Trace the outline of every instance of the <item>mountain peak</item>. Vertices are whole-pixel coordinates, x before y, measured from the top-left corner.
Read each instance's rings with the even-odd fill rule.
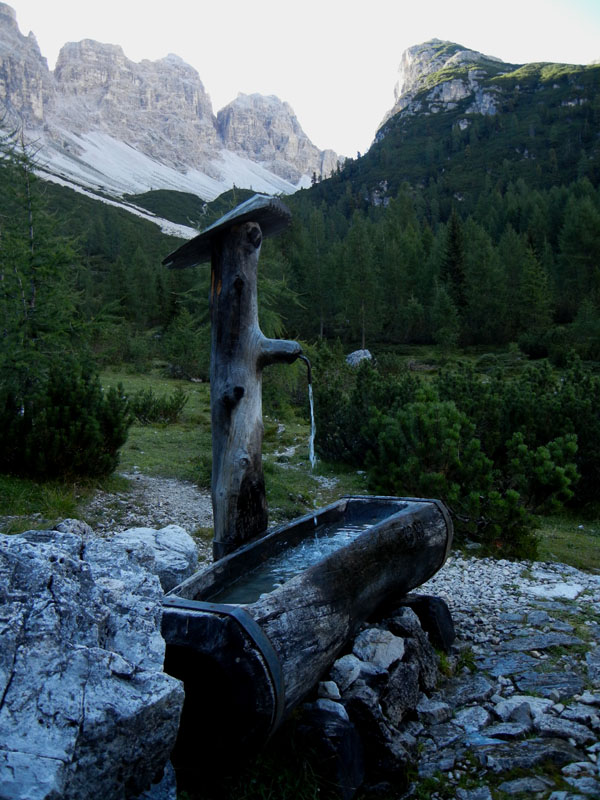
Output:
[[[447,67],[481,63],[485,64],[492,62],[499,64],[503,63],[501,59],[483,54],[453,42],[434,38],[423,43],[407,48],[402,55],[401,61],[398,72],[398,79],[394,91],[396,102],[400,96],[410,92],[414,92],[424,87],[427,77]]]
[[[398,72],[398,79],[394,89],[395,105],[385,116],[380,126],[377,138],[382,135],[382,128],[389,119],[397,114],[434,113],[455,107],[456,103],[470,96],[473,98],[468,112],[494,114],[496,109],[494,93],[481,89],[480,78],[503,71],[504,63],[501,59],[465,47],[457,43],[435,38],[410,47],[403,52]]]
[[[0,2],[0,18],[2,18],[2,22],[5,26],[7,24],[18,30],[16,11],[12,7],[7,4]]]
[[[337,166],[337,156],[331,151],[320,152],[304,132],[291,106],[274,95],[248,94],[239,93],[237,97],[217,113],[217,130],[227,149],[254,160],[259,159],[271,172],[297,185],[303,176],[313,173],[329,175]]]
[[[337,155],[331,151],[320,151],[307,139],[291,107],[274,96],[242,95],[225,108],[227,136],[221,137],[210,98],[195,68],[173,53],[156,61],[134,62],[127,57],[120,45],[102,43],[92,39],[66,43],[59,53],[55,69],[52,73],[33,36],[21,35],[13,8],[0,2],[0,116],[23,128],[27,138],[37,141],[40,159],[49,175],[108,193],[137,193],[153,188],[191,189],[207,200],[234,185],[268,193],[292,192],[299,186],[310,185],[311,174],[327,175],[337,167]]]

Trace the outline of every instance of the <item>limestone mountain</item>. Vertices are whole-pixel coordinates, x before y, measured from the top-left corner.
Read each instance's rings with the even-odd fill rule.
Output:
[[[267,168],[284,179],[297,183],[302,176],[314,172],[318,175],[328,176],[336,168],[338,160],[336,153],[331,150],[320,151],[310,141],[302,129],[290,105],[273,96],[239,94],[237,98],[217,113],[217,129],[222,141],[228,149],[254,160],[261,160]]]
[[[343,213],[361,206],[386,204],[405,183],[418,191],[426,189],[435,195],[435,214],[446,218],[453,204],[472,205],[485,185],[503,190],[509,183],[522,180],[532,187],[543,189],[587,177],[596,185],[600,178],[600,64],[578,65],[551,63],[512,64],[448,41],[434,39],[407,49],[402,56],[392,107],[384,117],[369,151],[361,158],[348,160],[340,172],[313,187],[310,194],[316,204],[324,202],[338,206]]]
[[[457,103],[467,98],[471,100],[466,113],[495,113],[498,91],[484,84],[487,77],[511,69],[501,59],[468,49],[451,42],[432,39],[422,44],[413,46],[404,51],[398,71],[398,79],[394,89],[395,104],[386,115],[382,124],[398,113],[414,114],[420,112],[434,113],[455,108]]]
[[[157,61],[142,60],[139,64],[128,59],[120,46],[88,40],[63,45],[54,70],[50,70],[31,32],[27,37],[20,33],[14,9],[0,2],[0,99],[5,128],[20,126],[39,149],[38,160],[50,179],[117,197],[162,188],[189,191],[208,201],[234,185],[272,193],[289,193],[310,184],[313,173],[325,176],[338,165],[336,153],[316,149],[303,131],[290,106],[275,97],[241,96],[215,116],[208,94],[196,70],[174,54]]]

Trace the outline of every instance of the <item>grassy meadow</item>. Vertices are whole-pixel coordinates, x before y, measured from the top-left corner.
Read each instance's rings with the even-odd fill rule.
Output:
[[[101,482],[63,483],[45,483],[0,476],[0,522],[3,532],[12,533],[53,524],[66,517],[84,518],[82,511],[86,501],[98,487],[106,491],[126,491],[129,480],[121,475],[136,472],[194,482],[208,491],[210,487],[211,461],[210,392],[208,384],[165,378],[158,367],[144,374],[111,369],[100,375],[104,388],[121,385],[128,396],[150,390],[158,397],[169,397],[180,388],[188,398],[177,421],[173,423],[132,423],[126,444],[122,448],[118,472]],[[264,426],[263,461],[271,524],[278,524],[333,501],[345,494],[367,494],[368,490],[364,472],[318,461],[315,470],[311,470],[308,455],[310,424],[303,407],[283,406],[273,410],[266,399],[264,405]],[[559,514],[539,518],[539,560],[565,563],[584,570],[600,571],[600,521],[582,518],[571,512],[565,511]]]
[[[193,482],[209,492],[211,475],[210,391],[208,384],[165,378],[159,368],[143,374],[110,369],[100,375],[104,388],[121,386],[128,396],[150,390],[158,397],[168,397],[181,388],[188,400],[175,423],[132,423],[127,441],[120,451],[120,461],[117,473],[103,481],[41,483],[0,475],[0,525],[3,532],[12,533],[53,524],[66,517],[84,518],[82,511],[86,501],[98,487],[106,491],[126,491],[128,479],[122,476],[138,471],[144,474]],[[300,412],[289,407],[276,414],[264,409],[263,463],[271,523],[278,524],[300,515],[315,507],[325,505],[345,494],[366,494],[365,475],[319,462],[314,471],[310,468],[309,451],[310,422]]]

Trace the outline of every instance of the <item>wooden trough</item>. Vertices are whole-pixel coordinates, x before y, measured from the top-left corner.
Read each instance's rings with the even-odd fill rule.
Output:
[[[162,629],[167,644],[165,670],[184,681],[186,697],[174,763],[178,766],[193,765],[218,753],[247,754],[259,748],[322,677],[363,622],[371,617],[381,605],[392,603],[433,576],[444,563],[452,542],[452,523],[442,502],[428,499],[376,497],[347,497],[271,532],[192,576],[165,596]],[[316,542],[316,549],[301,572],[280,582],[275,560]]]

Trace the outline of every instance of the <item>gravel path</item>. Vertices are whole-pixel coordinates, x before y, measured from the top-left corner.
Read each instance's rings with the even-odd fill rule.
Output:
[[[80,509],[79,516],[91,525],[95,532],[101,535],[136,527],[147,527],[158,529],[171,524],[179,525],[192,535],[200,528],[211,528],[213,524],[212,507],[210,492],[198,488],[195,484],[175,479],[144,475],[136,472],[123,474],[130,482],[129,489],[112,493],[100,491]],[[200,562],[211,558],[211,549],[208,539],[197,538]]]

